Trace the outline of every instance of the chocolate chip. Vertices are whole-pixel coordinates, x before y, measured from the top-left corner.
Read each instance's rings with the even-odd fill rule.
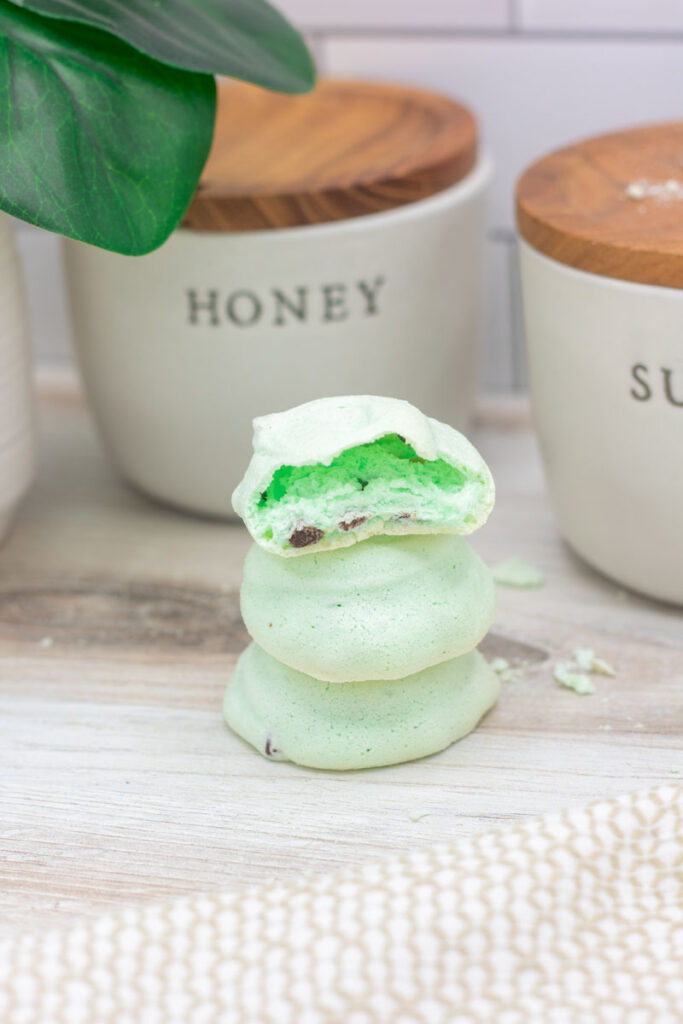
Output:
[[[413,457],[408,460],[411,463],[418,463],[423,464],[426,460],[422,458],[418,457]]]
[[[398,434],[396,435],[401,442],[405,444],[406,442],[406,438],[402,435]]]
[[[361,492],[362,491],[368,486],[368,481],[361,478],[357,478],[360,485]]]
[[[316,543],[322,539],[324,535],[324,531],[314,526],[305,526],[300,528],[295,529],[289,538],[290,545],[295,548],[302,548]]]
[[[267,491],[265,491],[260,493],[260,504],[265,504],[267,503],[268,497]]]
[[[348,521],[339,521],[339,528],[344,531],[347,532],[361,525],[367,521],[368,517],[366,516],[360,516]]]
[[[279,753],[279,748],[275,747],[270,736],[268,736],[266,740],[265,747],[265,752],[266,756],[272,756]]]
[[[410,519],[415,518],[415,513],[405,512],[399,514],[394,518],[397,520],[406,520]]]

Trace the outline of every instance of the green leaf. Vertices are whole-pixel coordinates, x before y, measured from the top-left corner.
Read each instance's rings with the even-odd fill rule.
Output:
[[[215,116],[215,83],[211,76],[176,70],[157,63],[107,34],[85,26],[43,18],[0,0],[0,209],[57,233],[125,254],[139,255],[158,247],[178,224],[192,197],[210,147]]]
[[[47,16],[71,20],[100,28],[123,39],[139,50],[169,65],[185,69],[229,76],[286,93],[307,92],[315,84],[315,68],[311,57],[300,35],[266,0],[11,0],[15,3]]]

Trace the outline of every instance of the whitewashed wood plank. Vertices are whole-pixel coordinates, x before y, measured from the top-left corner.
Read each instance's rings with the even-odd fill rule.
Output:
[[[215,712],[33,699],[14,696],[0,701],[7,744],[2,753],[3,770],[14,783],[4,795],[0,909],[6,925],[34,927],[132,902],[330,870],[434,842],[452,840],[527,816],[670,780],[682,761],[674,737],[612,735],[598,727],[616,719],[606,712],[579,745],[575,735],[551,729],[521,736],[493,716],[484,728],[439,757],[404,766],[351,775],[311,773],[292,766],[268,764],[224,728]],[[510,687],[501,698],[509,706],[521,696]],[[578,698],[558,693],[557,706]]]
[[[220,715],[221,695],[245,636],[237,616],[237,590],[248,539],[243,529],[182,516],[145,501],[121,485],[103,460],[84,410],[61,388],[43,412],[42,467],[14,533],[0,553],[0,911],[4,928],[38,927],[137,901],[325,870],[463,835],[587,800],[672,780],[683,770],[683,643],[679,612],[630,595],[585,567],[560,543],[550,514],[527,415],[507,405],[479,427],[475,438],[497,477],[498,503],[489,524],[475,536],[475,545],[489,561],[519,554],[543,568],[549,581],[541,591],[501,591],[488,653],[503,653],[521,667],[519,682],[506,684],[498,706],[473,735],[438,756],[412,764],[351,774],[313,772],[263,759],[226,730]],[[600,679],[595,697],[581,698],[552,682],[551,664],[578,645],[592,646],[618,669],[615,679]]]

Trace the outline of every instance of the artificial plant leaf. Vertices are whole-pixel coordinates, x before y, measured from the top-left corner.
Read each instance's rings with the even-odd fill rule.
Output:
[[[159,246],[179,222],[193,194],[210,147],[215,115],[215,83],[211,76],[169,68],[141,54],[106,33],[79,24],[43,18],[0,0],[0,209],[52,231],[125,254],[140,255]]]
[[[302,38],[277,10],[264,0],[11,0],[15,3],[47,16],[71,20],[103,29],[125,40],[137,49],[167,64],[184,69],[226,75],[286,93],[307,92],[315,82],[314,64]]]

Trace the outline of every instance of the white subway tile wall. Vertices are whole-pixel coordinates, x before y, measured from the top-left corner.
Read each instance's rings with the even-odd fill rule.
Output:
[[[515,23],[521,28],[527,30],[550,30],[586,32],[639,33],[661,33],[683,31],[683,5],[680,0],[519,0],[515,13]]]
[[[481,390],[497,391],[518,390],[522,386],[515,364],[516,350],[513,319],[511,312],[515,283],[513,279],[513,265],[510,258],[510,246],[506,237],[490,240],[488,247],[486,326],[483,349],[479,357],[479,381]]]
[[[513,193],[515,180],[522,169],[542,153],[583,136],[652,119],[659,120],[683,115],[683,42],[667,44],[594,40],[529,39],[516,37],[511,41],[498,38],[379,39],[329,38],[322,49],[323,66],[333,74],[367,76],[422,84],[463,99],[480,117],[484,144],[493,156],[495,171],[491,207],[492,226],[499,231],[512,231],[514,222]]]
[[[509,0],[403,0],[343,0],[336,2],[321,0],[281,0],[276,5],[297,25],[313,31],[324,31],[374,29],[381,32],[411,29],[507,29],[511,23],[511,10]]]
[[[15,221],[17,242],[21,259],[25,269],[24,277],[30,329],[35,360],[41,363],[66,365],[72,361],[71,348],[71,325],[68,312],[62,261],[62,240],[57,236],[31,227],[19,221]]]
[[[521,311],[513,228],[513,185],[523,166],[554,147],[586,135],[641,122],[683,117],[683,0],[385,0],[343,0],[343,4],[319,0],[280,0],[280,8],[307,33],[322,73],[411,82],[439,90],[467,102],[480,116],[484,144],[493,158],[496,172],[490,208],[487,336],[481,359],[480,385],[484,391],[513,391],[525,388]],[[70,325],[64,300],[59,243],[48,235],[18,224],[21,252],[24,257],[37,360],[57,363],[70,361]]]

